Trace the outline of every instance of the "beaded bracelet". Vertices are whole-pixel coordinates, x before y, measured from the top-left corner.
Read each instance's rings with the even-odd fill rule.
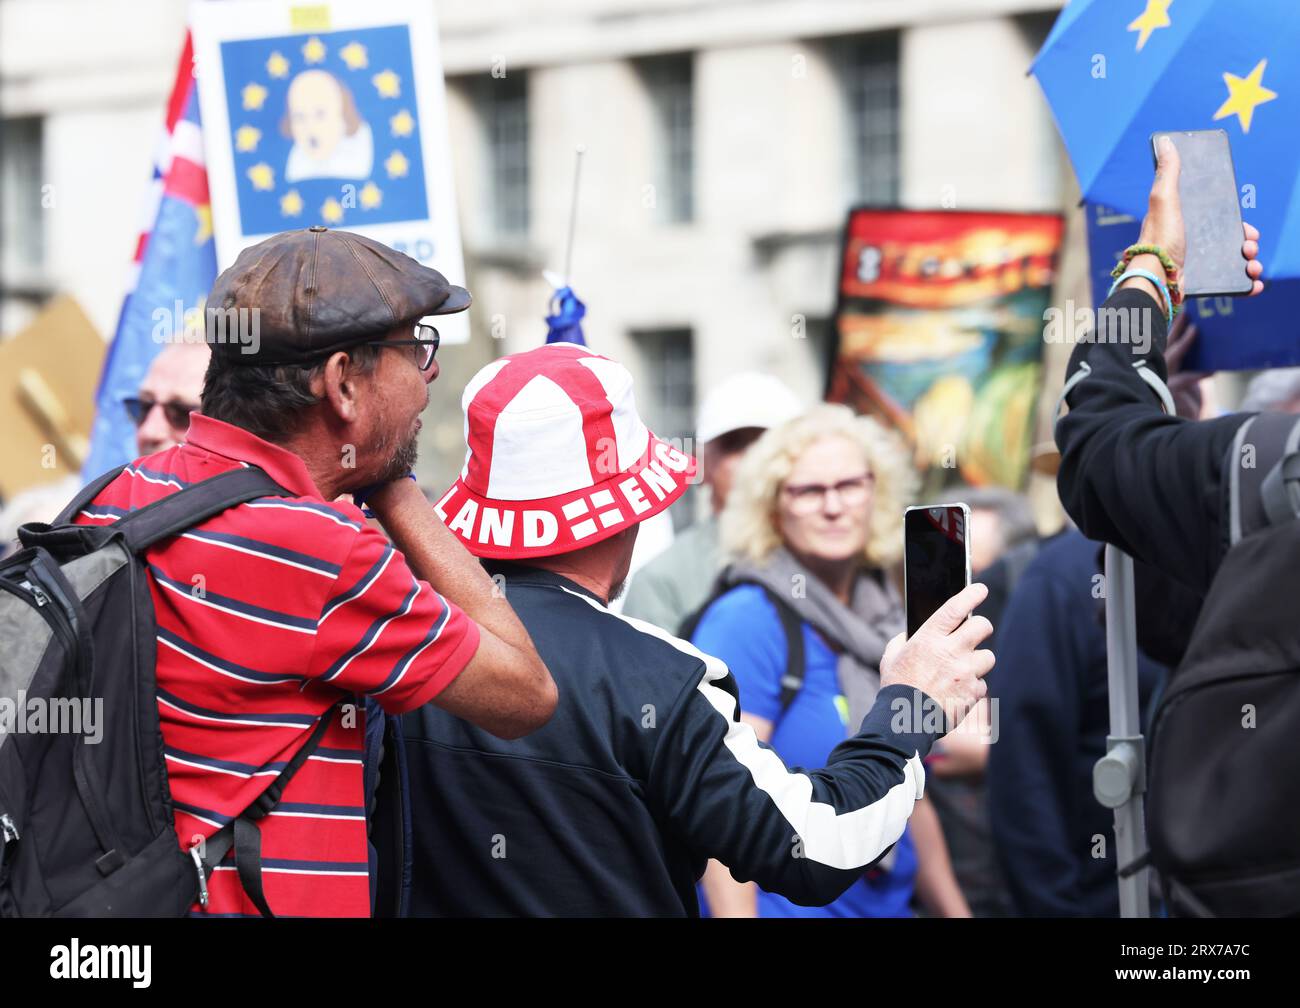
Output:
[[[1114,280],[1108,293],[1107,297],[1111,296],[1123,281],[1130,278],[1142,278],[1156,286],[1162,296],[1166,308],[1164,312],[1167,324],[1171,325],[1174,317],[1180,306],[1174,306],[1170,298],[1170,293],[1164,281],[1148,270],[1137,268],[1130,268]]]
[[[1140,254],[1150,254],[1155,256],[1160,262],[1165,271],[1168,291],[1171,299],[1168,303],[1172,306],[1181,306],[1183,299],[1181,287],[1178,281],[1178,267],[1163,248],[1150,244],[1136,243],[1126,248],[1119,261],[1111,273],[1111,277],[1118,278],[1125,271],[1133,258]]]

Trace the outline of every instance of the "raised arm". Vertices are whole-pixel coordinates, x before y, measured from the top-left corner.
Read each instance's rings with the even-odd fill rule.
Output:
[[[1143,369],[1165,381],[1166,310],[1157,286],[1142,278],[1128,278],[1100,308],[1092,341],[1076,345],[1066,375],[1083,375],[1066,398],[1071,411],[1057,424],[1056,439],[1062,455],[1057,485],[1063,505],[1082,531],[1091,538],[1113,543],[1198,591],[1204,591],[1223,552],[1227,481],[1233,439],[1246,414],[1195,422],[1164,414],[1157,391],[1142,376]],[[1162,247],[1181,268],[1184,245],[1182,216],[1178,196],[1178,158],[1172,143],[1163,147],[1139,241]],[[1249,275],[1259,277],[1257,230],[1246,224],[1243,251]],[[1165,269],[1154,255],[1135,255],[1130,266],[1162,275]],[[1254,294],[1263,289],[1256,279]]]
[[[734,719],[736,700],[727,668],[719,660],[702,654],[703,677],[678,700],[668,730],[657,746],[649,784],[650,798],[699,855],[722,861],[737,881],[753,881],[802,905],[822,905],[836,898],[899,839],[924,788],[921,760],[948,723],[956,723],[985,692],[982,676],[993,666],[992,654],[976,649],[992,628],[982,617],[964,618],[986,594],[983,585],[974,585],[952,599],[907,643],[896,637],[882,661],[882,689],[857,735],[836,746],[822,770],[787,769],[775,752],[759,742],[750,724]]]
[[[555,708],[559,693],[523,625],[485,571],[441,521],[414,482],[402,478],[371,495],[369,505],[415,574],[457,605],[480,627],[480,646],[464,670],[431,702],[503,739],[515,739],[546,724]]]

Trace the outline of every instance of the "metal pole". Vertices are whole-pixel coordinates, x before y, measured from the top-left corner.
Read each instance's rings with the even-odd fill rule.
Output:
[[[1110,734],[1107,739],[1107,752],[1094,767],[1094,793],[1100,803],[1114,810],[1116,853],[1121,917],[1150,917],[1148,868],[1133,868],[1147,853],[1144,818],[1145,744],[1142,733],[1138,694],[1133,559],[1113,545],[1105,546],[1106,624]]]
[[[579,183],[582,157],[585,152],[585,145],[580,145],[576,148],[575,161],[575,167],[568,232],[566,247],[563,281],[565,285],[571,286],[571,268],[576,225]]]

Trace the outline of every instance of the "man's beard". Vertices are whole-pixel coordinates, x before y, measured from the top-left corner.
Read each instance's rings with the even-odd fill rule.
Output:
[[[400,479],[413,471],[418,455],[418,430],[412,430],[408,437],[392,451],[374,482],[385,483]],[[380,446],[382,454],[388,454],[389,446],[385,443]]]

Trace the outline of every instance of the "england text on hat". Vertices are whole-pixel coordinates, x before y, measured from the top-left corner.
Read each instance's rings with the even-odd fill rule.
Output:
[[[607,527],[624,521],[627,517],[609,488],[579,492],[559,507],[567,524],[563,528],[552,510],[531,507],[525,502],[514,508],[503,502],[480,506],[474,499],[465,499],[457,508],[454,517],[448,520],[446,506],[461,490],[458,484],[453,486],[435,506],[435,510],[452,531],[471,541],[505,547],[521,542],[527,549],[553,546],[561,537],[576,543],[596,532],[599,526]],[[692,459],[665,442],[655,441],[652,451],[655,456],[640,469],[613,484],[634,516],[651,510],[650,498],[661,502],[674,491],[677,482],[668,470],[681,474],[692,465]],[[520,539],[515,538],[516,522],[519,528]]]

